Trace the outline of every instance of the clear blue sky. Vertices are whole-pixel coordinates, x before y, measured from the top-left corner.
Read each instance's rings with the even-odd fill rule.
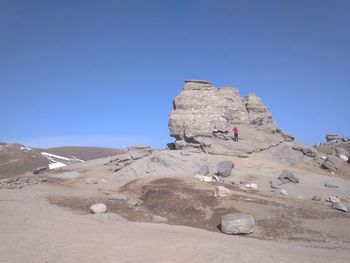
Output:
[[[324,134],[330,130],[345,136],[350,136],[350,0],[284,0],[178,1],[143,1],[31,0],[0,0],[0,110],[1,114],[0,141],[20,142],[35,146],[82,145],[124,146],[137,143],[146,143],[160,147],[171,141],[167,125],[173,99],[181,90],[185,78],[208,79],[218,86],[229,85],[238,87],[245,96],[250,90],[261,97],[272,113],[281,128],[295,135],[300,141],[309,144],[324,140]]]

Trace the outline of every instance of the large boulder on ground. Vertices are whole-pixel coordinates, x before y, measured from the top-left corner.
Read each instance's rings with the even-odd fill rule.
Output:
[[[223,161],[217,164],[217,174],[218,176],[227,177],[231,175],[231,172],[234,167],[234,166],[233,162],[229,161]]]
[[[316,195],[312,197],[311,200],[316,201],[321,201],[322,199],[322,197],[318,195]]]
[[[336,154],[341,155],[345,155],[343,156],[349,157],[350,155],[350,153],[345,149],[341,147],[336,147],[335,150]]]
[[[221,217],[221,221],[220,223],[222,232],[228,234],[248,234],[253,232],[255,227],[255,223],[254,218],[250,215],[245,214],[241,213],[229,213],[231,214],[224,215]]]
[[[323,168],[329,170],[333,172],[336,172],[340,167],[341,169],[342,163],[343,161],[337,157],[332,155],[328,155],[327,158],[321,166]]]
[[[278,178],[280,180],[283,182],[283,180],[288,180],[289,181],[295,183],[299,183],[299,179],[291,172],[286,170],[285,172],[284,170]],[[288,181],[284,181],[286,182]]]
[[[340,199],[338,197],[332,196],[330,196],[326,198],[326,200],[327,202],[336,203],[340,202]]]
[[[33,174],[38,174],[47,170],[48,170],[48,167],[40,167],[36,168],[33,172]]]
[[[270,182],[270,187],[274,189],[279,189],[281,184],[282,184],[282,181],[278,179],[272,179]]]
[[[311,157],[316,157],[317,153],[315,149],[307,147],[294,146],[293,149],[297,151],[301,151],[304,155]]]
[[[224,186],[215,186],[214,191],[214,196],[217,197],[224,197],[232,195],[232,192]]]
[[[207,165],[203,165],[201,166],[196,170],[195,174],[200,175],[208,175],[210,171],[209,172],[209,167]]]
[[[325,183],[324,186],[328,188],[338,188],[338,186],[336,185]]]
[[[340,154],[337,156],[342,160],[346,162],[348,162],[349,158],[347,156]]]
[[[96,203],[98,204],[95,204],[91,206],[90,207],[90,212],[94,214],[99,214],[106,213],[107,211],[107,206],[105,204],[101,203]]]
[[[337,210],[344,212],[349,212],[349,210],[346,206],[339,202],[335,203],[332,203],[332,207]]]

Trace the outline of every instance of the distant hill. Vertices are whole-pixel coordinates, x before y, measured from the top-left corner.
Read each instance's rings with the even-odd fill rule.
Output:
[[[112,148],[96,147],[92,147],[72,146],[65,146],[61,147],[56,147],[42,150],[49,153],[58,155],[63,156],[69,158],[73,156],[79,159],[86,161],[105,157],[110,156],[117,155],[125,152],[124,150]]]
[[[8,144],[0,141],[0,179],[3,178],[21,175],[34,170],[39,167],[46,167],[49,169],[53,169],[90,160],[119,154],[124,152],[123,150],[99,147],[81,147],[69,146],[52,148],[48,149],[33,148],[20,144],[14,143]]]

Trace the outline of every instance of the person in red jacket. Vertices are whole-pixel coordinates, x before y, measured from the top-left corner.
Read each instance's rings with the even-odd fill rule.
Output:
[[[234,141],[237,141],[238,143],[238,135],[239,131],[237,127],[234,127],[233,131],[234,135]]]

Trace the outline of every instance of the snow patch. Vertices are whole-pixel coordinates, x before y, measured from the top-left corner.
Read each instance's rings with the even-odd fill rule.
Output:
[[[19,149],[23,150],[27,150],[29,151],[33,150],[29,147],[25,146],[20,146],[22,147]]]
[[[71,161],[72,159],[56,155],[45,152],[41,152],[41,154],[50,159],[50,157],[53,158],[60,159],[68,161]]]
[[[74,156],[71,156],[72,159],[70,159],[78,162],[85,162],[85,161],[78,158]]]
[[[66,164],[59,162],[53,162],[55,163],[50,163],[49,165],[49,169],[54,169],[66,166]]]

